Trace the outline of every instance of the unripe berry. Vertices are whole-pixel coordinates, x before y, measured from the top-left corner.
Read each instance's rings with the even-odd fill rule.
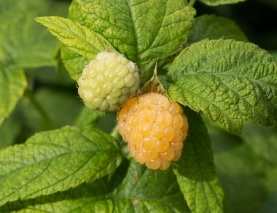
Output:
[[[187,138],[188,124],[187,118],[184,114],[182,109],[178,103],[172,102],[165,96],[157,93],[152,92],[139,96],[137,99],[136,97],[129,99],[119,112],[117,118],[119,127],[119,131],[122,136],[124,141],[128,142],[130,153],[139,163],[144,164],[144,162],[149,169],[159,169],[164,170],[170,167],[172,161],[176,161],[180,158],[183,146],[183,141]]]
[[[89,63],[84,69],[81,76],[78,81],[78,92],[84,103],[88,108],[93,109],[98,109],[102,111],[114,111],[120,108],[127,100],[133,96],[138,88],[139,82],[139,76],[137,68],[135,64],[127,59],[121,54],[117,52],[113,51],[113,52],[104,51],[97,54],[96,58]]]

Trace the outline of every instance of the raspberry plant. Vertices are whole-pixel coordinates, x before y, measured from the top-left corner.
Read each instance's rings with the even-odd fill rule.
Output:
[[[0,212],[212,212],[276,212],[277,137],[276,130],[277,108],[277,58],[273,48],[261,47],[246,36],[233,20],[224,15],[224,7],[233,10],[233,5],[246,5],[248,10],[254,2],[237,3],[244,0],[141,0],[75,0],[71,1],[33,0],[1,0],[0,5],[0,97]],[[124,87],[134,82],[135,87],[125,92],[130,100],[122,101],[119,105],[141,100],[145,86],[153,74],[155,67],[160,81],[170,102],[178,104],[187,118],[189,128],[181,156],[174,157],[171,166],[162,170],[150,169],[134,160],[136,154],[133,147],[122,142],[129,134],[116,120],[126,116],[124,111],[104,113],[93,107],[87,108],[78,94],[77,82],[84,70],[102,52],[116,52],[134,65],[139,74],[132,80],[124,81]],[[138,117],[153,119],[152,123],[145,123],[145,127],[161,124],[167,120],[145,115],[129,115],[131,120]],[[99,67],[100,78],[121,72]],[[100,86],[106,92],[104,96],[115,97],[114,92]],[[106,77],[106,85],[119,86],[110,78]],[[99,85],[100,81],[93,79],[88,85]],[[94,88],[88,96],[92,98],[98,88]],[[184,134],[186,128],[173,125]],[[275,1],[268,0],[266,4],[276,5]],[[168,136],[175,138],[178,134],[174,132]],[[158,140],[154,139],[154,145],[157,150]],[[111,104],[118,103],[118,95]],[[143,140],[147,140],[148,135],[143,135]]]

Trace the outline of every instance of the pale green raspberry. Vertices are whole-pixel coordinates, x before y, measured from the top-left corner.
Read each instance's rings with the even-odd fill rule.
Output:
[[[125,56],[117,52],[112,52],[104,51],[99,53],[98,53],[96,57],[85,67],[81,76],[78,81],[78,92],[84,103],[88,108],[93,109],[97,109],[103,111],[113,111],[117,110],[130,98],[134,96],[138,88],[139,84],[139,76],[137,68],[135,64],[127,59]]]

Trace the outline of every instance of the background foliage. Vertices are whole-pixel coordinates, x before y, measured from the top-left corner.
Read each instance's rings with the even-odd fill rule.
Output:
[[[120,144],[110,135],[115,125],[116,113],[107,113],[104,117],[101,113],[88,111],[78,98],[75,79],[80,75],[80,67],[87,63],[86,54],[96,54],[82,46],[77,51],[79,55],[61,43],[42,26],[35,21],[35,17],[48,16],[58,16],[66,18],[69,12],[70,18],[88,27],[95,24],[95,33],[101,33],[106,28],[105,17],[101,17],[102,23],[81,23],[84,17],[73,9],[75,3],[63,0],[2,0],[0,4],[0,146],[0,212],[81,212],[151,212],[251,212],[268,213],[275,212],[277,205],[277,184],[276,180],[277,168],[277,126],[264,127],[248,122],[235,127],[227,122],[211,123],[213,119],[213,110],[201,119],[200,115],[187,108],[185,110],[189,118],[192,130],[181,160],[166,172],[149,170],[123,155],[120,148],[124,149],[124,145]],[[197,11],[190,34],[185,33],[191,23],[187,19],[181,20],[185,36],[189,41],[183,45],[201,49],[202,39],[234,39],[238,41],[249,41],[268,51],[273,55],[277,55],[277,34],[276,17],[277,5],[275,0],[259,0],[242,2],[237,4],[226,4],[241,2],[236,0],[202,0],[195,2],[194,7]],[[115,35],[105,30],[106,45],[110,43],[138,64],[146,72],[141,81],[147,80],[154,63],[153,58],[165,58],[160,64],[160,70],[166,70],[168,65],[167,57],[175,53],[177,47],[174,36],[170,38],[166,29],[157,38],[154,29],[152,46],[143,40],[144,35],[153,24],[147,16],[153,15],[150,9],[144,18],[150,22],[138,21],[135,29],[141,29],[141,46],[134,45],[137,41],[133,33],[129,31],[132,20],[127,12],[120,16],[126,24],[121,35]],[[266,120],[266,124],[272,123],[274,116],[269,116],[265,119],[244,116],[249,120]],[[175,74],[179,72],[177,64],[175,69],[171,68],[173,82],[182,86],[182,82],[174,81]],[[171,96],[181,102],[187,101],[172,91]],[[157,45],[161,40],[168,47],[166,52]],[[93,1],[99,7],[106,7],[104,1]],[[198,112],[197,100],[190,107]],[[183,12],[193,15],[194,12],[186,7]],[[248,50],[255,47],[251,46],[237,46]],[[270,111],[269,106],[261,106],[261,109]],[[90,18],[98,14],[88,11]],[[223,207],[221,203],[223,195],[220,185],[224,193]],[[266,55],[259,63],[268,59]],[[158,25],[163,19],[156,19]],[[203,44],[209,50],[209,44]],[[227,132],[223,127],[234,132]],[[242,134],[235,133],[242,129]],[[183,53],[179,58],[187,56]],[[114,12],[114,7],[108,7]],[[161,8],[162,4],[155,7]]]

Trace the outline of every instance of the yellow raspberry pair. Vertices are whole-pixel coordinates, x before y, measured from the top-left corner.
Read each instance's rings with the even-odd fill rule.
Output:
[[[173,103],[165,96],[158,93],[152,92],[141,95],[137,98],[133,97],[138,89],[139,83],[139,77],[138,70],[135,64],[127,59],[125,56],[114,51],[103,51],[98,54],[84,69],[81,76],[78,81],[78,92],[84,103],[89,109],[97,109],[103,111],[115,111],[121,108],[117,118],[119,125],[119,131],[123,138],[128,144],[131,155],[141,164],[145,163],[148,168],[165,170],[170,167],[172,161],[176,161],[180,158],[183,146],[183,141],[187,138],[188,124],[187,117],[183,114],[183,110],[177,103]],[[157,77],[156,69],[153,77],[148,85],[161,85]],[[159,91],[157,86],[156,91]]]

